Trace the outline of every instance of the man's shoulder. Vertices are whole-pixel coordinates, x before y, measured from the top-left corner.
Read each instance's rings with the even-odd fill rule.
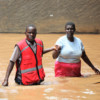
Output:
[[[41,40],[37,38],[35,38],[35,41],[40,43],[41,42],[42,44],[42,40]]]
[[[27,46],[26,39],[24,39],[20,41],[15,45],[18,46],[19,48],[23,48]]]
[[[36,41],[43,41],[38,38],[35,38]]]
[[[16,44],[20,44],[24,42],[25,42],[26,39],[25,38],[21,40]]]

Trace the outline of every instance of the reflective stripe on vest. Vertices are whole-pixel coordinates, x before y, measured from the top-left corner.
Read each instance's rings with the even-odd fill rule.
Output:
[[[43,46],[41,44],[37,43],[37,45],[41,46],[42,48]]]
[[[26,49],[30,46],[27,46],[21,50],[21,53]],[[38,45],[42,47],[43,47],[41,44],[37,43],[37,45]]]
[[[37,70],[35,66],[34,68],[30,68],[25,70],[21,70],[21,73],[27,73],[28,72]],[[42,67],[42,65],[37,67],[39,68],[37,69],[41,69]]]
[[[21,50],[21,53],[26,49],[30,46],[27,46]]]

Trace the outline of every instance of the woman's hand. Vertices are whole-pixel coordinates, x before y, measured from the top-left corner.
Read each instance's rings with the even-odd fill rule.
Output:
[[[8,81],[4,80],[4,83],[3,81],[2,86],[8,86]]]
[[[57,45],[55,45],[55,49],[56,51],[60,51],[61,50],[61,46]]]
[[[52,55],[53,59],[56,59],[59,55],[61,50],[61,46],[57,45],[55,45],[55,48]]]
[[[95,68],[92,68],[96,74],[100,74],[100,72],[97,68],[93,67]]]
[[[84,61],[86,63],[91,67],[96,74],[100,74],[100,71],[96,68],[94,66],[89,59],[85,52],[85,50],[82,54],[82,58]]]

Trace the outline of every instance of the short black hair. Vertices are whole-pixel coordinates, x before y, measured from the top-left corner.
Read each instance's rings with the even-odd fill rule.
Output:
[[[65,30],[67,25],[72,25],[74,29],[75,30],[76,30],[75,25],[73,22],[67,22],[65,25]]]
[[[32,27],[36,28],[37,27],[33,24],[28,25],[26,27],[26,32],[29,27]]]

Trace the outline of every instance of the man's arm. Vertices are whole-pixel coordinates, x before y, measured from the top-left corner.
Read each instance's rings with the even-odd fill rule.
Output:
[[[4,86],[8,86],[8,80],[11,72],[14,66],[14,64],[19,57],[20,55],[20,51],[18,47],[19,46],[15,46],[15,48],[10,59],[6,73],[4,80],[2,84]]]
[[[84,62],[90,66],[94,71],[95,73],[100,74],[100,71],[96,68],[94,66],[89,59],[84,50],[81,57],[82,58]]]
[[[43,54],[47,53],[51,51],[55,50],[55,47],[53,47],[43,50]]]
[[[14,62],[10,61],[8,66],[4,80],[2,84],[4,86],[8,86],[8,80],[11,72],[14,66]]]

